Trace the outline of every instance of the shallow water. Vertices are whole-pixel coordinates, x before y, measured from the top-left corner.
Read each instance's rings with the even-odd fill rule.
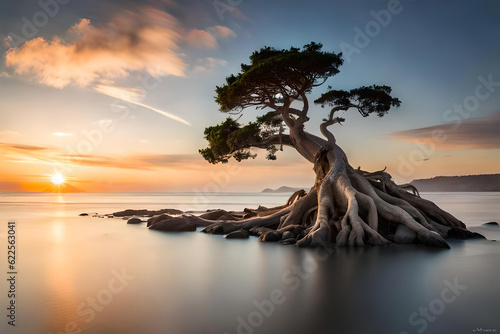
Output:
[[[451,241],[452,250],[439,250],[416,246],[401,246],[336,249],[333,253],[260,243],[255,240],[226,240],[221,237],[195,233],[173,234],[149,230],[143,225],[127,225],[124,220],[77,217],[80,212],[110,213],[129,208],[200,210],[219,208],[234,210],[261,205],[272,206],[282,204],[288,196],[280,194],[183,194],[168,194],[0,194],[0,242],[3,254],[2,276],[7,272],[7,220],[15,221],[17,233],[17,265],[16,328],[8,326],[5,314],[1,319],[0,333],[209,333],[472,333],[479,328],[500,331],[500,243],[489,240]],[[485,221],[500,221],[500,193],[429,193],[423,194],[490,239],[500,239],[500,229],[480,227]],[[6,315],[8,282],[3,278],[0,285],[0,302]]]

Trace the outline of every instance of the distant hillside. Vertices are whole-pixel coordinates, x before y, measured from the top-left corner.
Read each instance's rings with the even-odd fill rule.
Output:
[[[304,188],[296,188],[285,186],[283,186],[277,189],[273,189],[267,188],[262,191],[262,193],[292,193],[302,189]]]
[[[437,191],[460,192],[477,192],[500,191],[500,174],[486,174],[484,175],[449,176],[440,176],[427,179],[420,179],[412,181],[410,184],[414,185],[419,191],[430,192]]]

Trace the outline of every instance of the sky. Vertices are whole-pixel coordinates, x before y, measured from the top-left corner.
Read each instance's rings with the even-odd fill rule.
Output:
[[[282,186],[310,187],[314,180],[313,167],[292,149],[285,148],[276,161],[266,161],[262,151],[255,160],[212,165],[202,159],[197,150],[208,146],[202,134],[205,127],[219,123],[226,118],[214,101],[215,87],[224,83],[227,76],[238,71],[241,63],[247,63],[250,53],[264,46],[279,48],[300,47],[312,41],[322,43],[325,50],[344,53],[341,72],[311,93],[312,100],[332,85],[335,89],[349,89],[372,84],[390,85],[402,104],[383,118],[372,116],[364,118],[353,110],[345,112],[346,123],[332,128],[338,143],[346,152],[352,166],[371,171],[386,169],[397,183],[436,176],[500,173],[500,4],[496,1],[364,1],[160,0],[139,1],[83,0],[7,0],[0,3],[1,63],[0,70],[0,192],[43,191],[49,188],[53,174],[62,173],[68,186],[88,192],[239,191],[255,191]],[[305,130],[319,134],[318,127],[327,110],[315,105]],[[265,111],[245,110],[239,122],[248,122]]]

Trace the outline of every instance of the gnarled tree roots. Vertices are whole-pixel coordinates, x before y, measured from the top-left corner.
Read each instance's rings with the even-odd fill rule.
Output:
[[[337,145],[327,145],[317,153],[314,168],[317,177],[315,184],[308,193],[302,192],[294,193],[285,206],[259,211],[245,210],[246,216],[234,216],[231,221],[223,217],[216,219],[204,229],[204,233],[219,234],[227,234],[242,229],[259,236],[260,241],[279,241],[284,244],[295,244],[301,247],[313,247],[329,245],[336,246],[355,246],[418,243],[441,248],[451,248],[444,238],[484,238],[481,234],[470,232],[462,222],[430,201],[420,198],[417,190],[408,185],[398,186],[391,180],[391,176],[385,170],[371,173],[352,168],[348,163],[342,150]]]

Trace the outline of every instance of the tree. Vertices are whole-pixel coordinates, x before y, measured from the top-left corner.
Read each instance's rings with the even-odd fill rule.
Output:
[[[329,110],[319,128],[323,138],[306,131],[305,124],[309,121],[310,107],[308,96],[314,88],[322,85],[330,78],[336,75],[343,62],[340,53],[323,51],[321,44],[312,42],[302,48],[278,49],[266,47],[252,53],[249,64],[242,64],[239,74],[228,76],[225,84],[216,88],[216,100],[221,112],[237,115],[251,107],[266,110],[263,116],[257,117],[255,121],[243,125],[230,117],[220,124],[206,128],[204,133],[209,147],[200,150],[201,155],[210,163],[226,163],[231,157],[239,161],[255,157],[254,149],[265,149],[269,160],[275,160],[277,151],[285,146],[293,148],[315,167],[316,178],[315,183],[307,194],[289,205],[285,205],[266,216],[251,218],[231,223],[220,220],[205,230],[210,233],[226,233],[241,228],[247,230],[260,228],[261,240],[280,239],[284,232],[290,231],[299,246],[317,246],[332,243],[337,246],[386,245],[392,242],[403,243],[421,243],[437,247],[450,248],[444,237],[464,238],[481,236],[467,230],[463,223],[431,202],[418,196],[418,192],[410,193],[406,190],[410,185],[397,186],[385,170],[371,173],[352,167],[329,127],[346,121],[337,113],[355,110],[364,117],[374,114],[382,118],[391,108],[400,106],[400,100],[391,96],[392,90],[389,86],[381,85],[365,86],[349,90],[335,90],[330,86],[314,103]]]

